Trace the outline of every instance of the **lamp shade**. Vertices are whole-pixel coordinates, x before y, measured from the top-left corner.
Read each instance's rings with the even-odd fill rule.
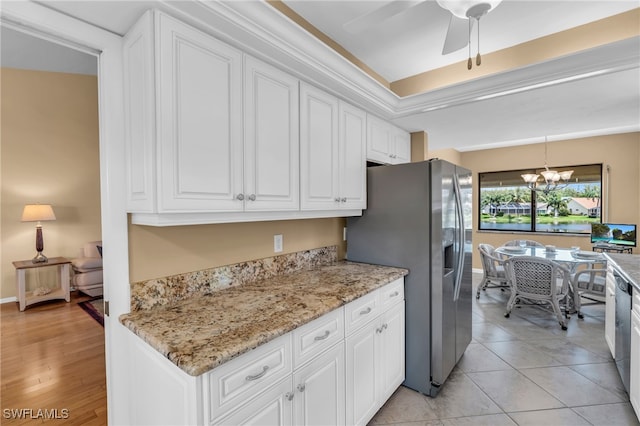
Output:
[[[45,204],[33,204],[31,205],[25,205],[22,215],[21,221],[24,222],[47,221],[52,221],[56,220],[54,212],[51,205]]]

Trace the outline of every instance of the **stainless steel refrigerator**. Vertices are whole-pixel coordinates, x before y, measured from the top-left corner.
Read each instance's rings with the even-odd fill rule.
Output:
[[[404,385],[426,395],[435,396],[463,354],[471,340],[472,295],[471,268],[472,247],[471,232],[472,175],[470,171],[442,160],[432,160],[423,162],[386,166],[369,167],[367,171],[367,208],[361,217],[349,218],[347,222],[347,260],[408,268],[410,273],[405,277],[406,331],[406,377]]]

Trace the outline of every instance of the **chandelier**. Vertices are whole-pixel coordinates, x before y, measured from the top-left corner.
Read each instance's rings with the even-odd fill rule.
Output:
[[[547,137],[545,137],[545,170],[540,172],[540,174],[525,174],[521,175],[528,188],[533,191],[541,192],[546,195],[552,191],[564,188],[569,184],[569,180],[574,170],[562,171],[550,170],[547,165],[547,143],[548,145]],[[541,175],[544,181],[545,182],[538,182]]]

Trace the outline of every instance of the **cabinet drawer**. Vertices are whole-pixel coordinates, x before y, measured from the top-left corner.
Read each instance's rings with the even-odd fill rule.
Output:
[[[292,372],[291,341],[291,334],[288,333],[220,366],[208,373],[205,382],[205,397],[209,402],[208,422],[217,417],[240,405],[245,401],[255,397],[264,390]]]
[[[344,339],[344,319],[343,308],[338,308],[307,324],[294,330],[293,333],[294,357],[294,368],[297,368],[325,350]]]
[[[385,310],[389,307],[403,300],[404,300],[404,279],[401,278],[383,287],[376,291],[378,298],[378,304],[381,310]]]
[[[345,307],[345,331],[347,335],[376,317],[380,312],[378,305],[378,298],[377,291],[374,291],[349,303]]]

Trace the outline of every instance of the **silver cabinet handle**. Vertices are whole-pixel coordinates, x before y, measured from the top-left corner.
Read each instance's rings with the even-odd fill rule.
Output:
[[[248,199],[251,201],[255,201],[256,199],[256,195],[254,194],[250,194],[252,195],[249,195]]]
[[[244,194],[238,194],[236,197],[236,199],[241,201],[244,200]]]
[[[333,200],[336,202],[340,202],[340,198],[337,197]]]
[[[315,336],[314,339],[315,341],[319,341],[324,340],[329,337],[330,333],[330,331],[329,330],[325,330],[324,334],[320,336]]]
[[[297,388],[299,392],[304,392],[305,390],[305,384],[300,384],[296,386],[298,387]]]
[[[256,380],[264,376],[267,372],[269,368],[268,364],[267,365],[263,366],[263,371],[255,375],[250,375],[245,377],[246,381],[251,381]]]
[[[392,298],[395,297],[399,295],[399,293],[400,292],[396,291],[388,296],[390,297],[388,298]]]
[[[372,310],[372,308],[370,307],[368,307],[364,310],[360,311],[360,315],[364,315],[369,314]]]
[[[346,196],[345,198],[344,196],[342,199],[341,197],[341,202],[346,202],[347,200]]]
[[[285,394],[285,398],[289,401],[291,401],[293,399],[294,395],[294,393],[292,392],[288,392]]]
[[[376,332],[380,334],[386,329],[388,328],[388,324],[384,323],[381,327],[376,329]]]

